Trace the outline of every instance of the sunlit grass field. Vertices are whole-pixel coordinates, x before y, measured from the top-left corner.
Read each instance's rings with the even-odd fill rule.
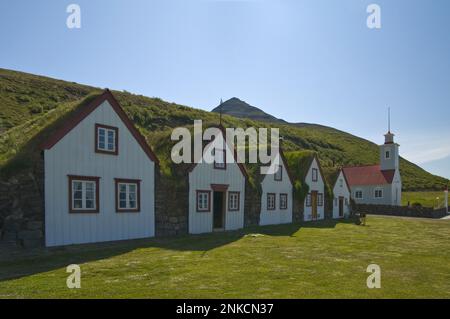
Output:
[[[439,207],[443,205],[445,196],[443,191],[439,192],[402,192],[402,205],[406,206],[408,202],[411,204],[418,203],[425,207]]]
[[[349,221],[329,221],[296,225],[257,227],[241,231],[163,239],[155,239],[77,246],[53,249],[38,249],[31,251],[15,250],[11,251],[3,250],[0,254],[0,298],[450,298],[450,220],[435,220],[369,216],[366,226],[358,226]],[[81,289],[68,289],[66,285],[66,266],[70,264],[78,264],[81,268]],[[374,263],[381,267],[381,289],[367,289],[367,265]]]

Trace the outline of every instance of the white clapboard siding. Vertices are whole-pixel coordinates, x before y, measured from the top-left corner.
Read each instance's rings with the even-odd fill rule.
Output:
[[[343,217],[348,217],[350,210],[350,191],[346,182],[343,171],[340,172],[334,186],[333,191],[334,196],[333,209],[333,218],[340,218],[339,213],[339,198],[344,198],[343,213]]]
[[[226,170],[214,169],[214,164],[200,163],[189,173],[189,233],[195,234],[213,232],[213,209],[214,205],[213,198],[213,192],[211,184],[222,184],[229,185],[225,197],[225,230],[234,230],[243,228],[244,224],[244,210],[245,188],[245,178],[237,163],[227,163]],[[210,212],[197,212],[196,201],[196,190],[211,190],[211,199]],[[235,192],[240,192],[240,200],[239,211],[228,211],[228,191]]]
[[[293,186],[289,178],[284,161],[280,161],[280,165],[282,165],[282,181],[276,181],[273,174],[265,175],[261,184],[262,188],[261,206],[260,221],[260,225],[268,225],[292,223],[293,201]],[[267,193],[276,193],[276,203],[275,210],[267,210]],[[280,209],[280,193],[286,193],[288,198],[287,201],[287,209]]]
[[[150,237],[154,236],[155,226],[154,192],[155,164],[148,157],[117,114],[110,105],[108,101],[104,102],[85,118],[56,144],[50,149],[45,151],[45,229],[47,246],[53,246]],[[68,175],[96,176],[100,178],[99,184],[100,190],[99,202],[100,208],[99,213],[85,214],[69,214]],[[140,200],[142,210],[138,213],[116,213],[115,202],[115,183],[114,178],[141,179]],[[95,123],[118,127],[119,142],[119,152],[117,156],[95,153]]]
[[[324,219],[325,203],[324,183],[324,179],[322,175],[316,158],[314,158],[309,169],[307,174],[305,180],[309,187],[309,192],[316,191],[319,193],[323,194],[324,202],[322,206],[317,206],[317,219],[320,220]],[[304,221],[308,221],[312,220],[312,207],[307,207],[305,199],[304,208]],[[318,170],[318,178],[316,182],[312,182],[312,169],[314,168]]]

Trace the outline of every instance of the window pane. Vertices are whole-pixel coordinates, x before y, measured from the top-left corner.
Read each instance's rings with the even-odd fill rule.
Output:
[[[94,201],[92,200],[86,200],[86,209],[93,209],[94,207]]]
[[[73,208],[76,209],[81,209],[82,207],[82,200],[74,200],[73,204]]]
[[[129,184],[129,192],[131,193],[135,193],[136,191],[136,185],[134,184]]]
[[[120,200],[119,203],[119,207],[122,208],[126,208],[126,200]]]

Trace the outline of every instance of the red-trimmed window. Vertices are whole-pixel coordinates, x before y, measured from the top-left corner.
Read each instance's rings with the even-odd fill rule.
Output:
[[[123,179],[115,178],[115,190],[116,208],[116,212],[140,212],[140,180],[132,179]]]
[[[228,211],[239,211],[240,207],[240,192],[228,192]]]
[[[84,176],[68,175],[69,187],[69,213],[99,213],[99,177]]]
[[[317,196],[318,206],[323,206],[324,204],[323,194],[321,193],[320,192]]]
[[[276,206],[276,194],[274,193],[268,193],[267,196],[267,210],[275,210]]]
[[[288,205],[288,195],[285,193],[281,193],[280,196],[280,209],[282,210],[286,210]]]
[[[196,204],[197,212],[209,212],[210,210],[211,196],[211,191],[209,191],[197,190],[196,197]]]
[[[274,180],[277,181],[282,181],[283,171],[283,166],[281,165],[279,165],[277,170],[274,175]]]
[[[306,197],[306,205],[307,207],[311,207],[311,195],[309,192]]]
[[[317,182],[318,180],[318,169],[314,168],[312,170],[312,180],[313,182]]]
[[[117,155],[118,153],[118,129],[119,128],[100,124],[95,124],[95,151],[98,153]]]
[[[225,170],[226,168],[226,150],[220,149],[215,149],[214,152],[214,168],[217,169],[221,169]]]

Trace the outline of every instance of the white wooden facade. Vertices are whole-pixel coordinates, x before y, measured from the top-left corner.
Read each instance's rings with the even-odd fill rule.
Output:
[[[341,218],[348,217],[350,213],[350,204],[351,192],[345,177],[344,172],[340,170],[333,189],[334,198],[333,207],[333,218],[336,219]]]
[[[324,180],[317,157],[314,157],[311,163],[305,178],[305,182],[309,187],[309,192],[306,197],[304,204],[304,221],[323,220],[325,216],[325,185]]]
[[[194,234],[206,233],[218,230],[234,230],[244,228],[244,210],[246,173],[242,165],[239,165],[235,160],[227,162],[224,168],[216,168],[214,163],[198,163],[189,173],[189,216],[188,214],[189,233]],[[206,196],[201,199],[198,196]],[[206,206],[203,205],[206,200]],[[201,193],[205,195],[198,195]]]
[[[293,186],[287,168],[286,164],[282,158],[280,161],[281,173],[265,175],[261,183],[262,189],[261,202],[260,225],[268,225],[292,223],[293,207]],[[272,200],[269,196],[275,199],[273,203]]]
[[[46,246],[55,246],[152,237],[155,233],[155,162],[148,155],[111,104],[113,97],[108,91],[101,96],[105,98],[85,117],[68,132],[54,145],[44,150],[45,170],[45,232]],[[98,178],[97,211],[83,211],[73,210],[71,204],[75,197],[70,191],[74,184],[69,183],[70,176],[76,180],[86,177],[94,177]],[[104,125],[117,128],[117,142],[118,150],[116,155],[96,152],[96,124]],[[135,202],[131,203],[131,189],[126,195],[129,200],[130,205],[135,205],[137,200],[139,207],[127,211],[118,209],[118,186],[115,179],[135,180],[139,190],[134,193]]]

